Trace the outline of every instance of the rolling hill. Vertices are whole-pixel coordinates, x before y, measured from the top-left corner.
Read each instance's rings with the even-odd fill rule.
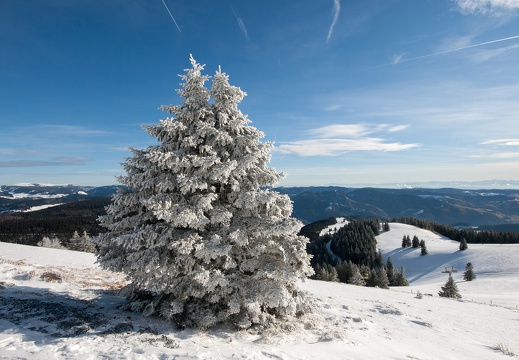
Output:
[[[119,309],[124,300],[115,290],[126,284],[124,277],[98,268],[93,254],[0,243],[0,356],[4,358],[52,359],[103,358],[134,359],[305,359],[319,358],[342,359],[505,359],[504,355],[516,356],[519,352],[519,339],[514,335],[519,317],[519,264],[519,245],[471,245],[464,253],[457,250],[457,243],[427,231],[407,225],[391,223],[390,230],[377,237],[380,249],[392,258],[396,266],[405,266],[411,285],[388,290],[309,280],[300,285],[312,299],[315,312],[287,333],[274,328],[264,332],[237,331],[226,325],[206,330],[180,329],[158,318],[146,317]],[[440,271],[447,265],[462,269],[467,261],[471,261],[477,274],[476,280],[469,282],[461,281],[461,271],[453,275],[463,297],[459,300],[441,298],[436,295],[448,276]],[[416,235],[427,242],[429,255],[419,256],[416,250],[400,249],[402,234]],[[416,297],[417,290],[425,294],[421,300]],[[45,274],[55,275],[60,281],[53,280]]]

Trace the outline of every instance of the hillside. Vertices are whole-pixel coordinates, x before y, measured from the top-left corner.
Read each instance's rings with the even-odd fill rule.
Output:
[[[394,189],[327,187],[294,187],[275,189],[289,196],[293,202],[293,216],[307,224],[315,221],[332,217],[346,216],[350,219],[368,217],[386,220],[398,217],[407,216],[453,226],[468,226],[491,230],[519,232],[519,191],[507,189],[487,190],[437,189]],[[105,212],[105,208],[110,202],[110,198],[116,191],[119,186],[90,187],[71,185],[54,185],[21,184],[8,186],[0,186],[0,241],[12,241],[23,244],[36,244],[43,236],[60,238],[63,242],[70,238],[75,231],[95,235],[105,230],[97,223],[97,218]]]
[[[236,331],[225,326],[205,331],[183,330],[156,318],[147,318],[117,309],[124,300],[113,290],[125,285],[123,276],[98,269],[93,254],[0,243],[0,356],[10,358],[52,358],[56,359],[99,358],[150,359],[170,358],[183,359],[298,359],[326,358],[335,359],[505,359],[502,351],[519,354],[519,339],[512,335],[519,319],[519,285],[517,277],[519,270],[519,246],[469,245],[469,249],[462,253],[457,250],[457,243],[413,226],[390,223],[391,230],[378,236],[379,247],[386,255],[390,255],[396,266],[405,265],[412,286],[387,290],[308,280],[300,286],[308,291],[315,305],[316,313],[287,335],[273,329],[263,334]],[[470,283],[461,280],[461,272],[453,274],[463,298],[458,301],[438,297],[437,293],[448,277],[441,272],[444,266],[453,266],[463,270],[466,261],[472,261],[478,278]],[[414,250],[399,248],[403,234],[416,235],[426,241],[430,254],[422,257]],[[60,277],[62,282],[42,281],[43,274],[52,274]],[[416,299],[417,290],[434,295]]]

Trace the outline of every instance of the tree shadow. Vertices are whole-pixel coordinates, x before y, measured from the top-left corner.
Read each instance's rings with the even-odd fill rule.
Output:
[[[60,293],[49,291],[45,289],[22,286],[6,285],[0,292],[0,319],[0,332],[14,333],[23,335],[24,341],[34,342],[35,345],[46,345],[58,342],[64,338],[87,336],[102,336],[137,332],[158,335],[156,328],[168,326],[173,330],[174,326],[170,323],[165,324],[163,320],[146,318],[139,314],[119,309],[120,305],[126,303],[126,299],[118,295],[117,290],[87,290],[91,296],[94,291],[96,296],[92,299],[87,300]],[[150,322],[159,326],[150,328]]]

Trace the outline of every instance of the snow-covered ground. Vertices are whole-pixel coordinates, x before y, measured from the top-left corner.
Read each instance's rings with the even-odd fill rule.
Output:
[[[117,309],[125,301],[116,291],[125,285],[125,277],[99,269],[92,254],[0,243],[0,359],[7,359],[256,359],[507,359],[503,352],[519,354],[519,245],[470,245],[465,252],[458,252],[458,243],[412,226],[390,223],[391,230],[378,236],[379,246],[386,256],[390,255],[395,266],[404,265],[412,286],[386,290],[310,280],[300,286],[312,296],[316,311],[287,335],[273,329],[260,335],[224,326],[206,331],[176,328],[171,324],[156,318],[149,318]],[[454,276],[463,299],[459,300],[441,298],[436,295],[448,277],[442,271],[445,266],[453,266],[459,270]],[[418,249],[400,249],[403,234],[416,235],[425,240],[430,255],[420,257]],[[462,273],[468,260],[473,263],[478,278],[472,282],[463,282]],[[434,296],[415,297],[417,290]]]

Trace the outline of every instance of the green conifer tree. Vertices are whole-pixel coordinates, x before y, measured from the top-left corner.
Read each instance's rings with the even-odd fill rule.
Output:
[[[476,275],[473,269],[473,266],[471,262],[468,262],[466,266],[465,272],[464,272],[463,276],[464,280],[469,281],[476,279]]]
[[[412,247],[414,248],[418,248],[420,246],[420,242],[419,238],[415,235],[414,234],[412,241]]]
[[[421,250],[421,256],[428,255],[428,251],[424,240],[421,240],[420,244]]]
[[[467,240],[463,237],[461,241],[460,240],[459,250],[462,251],[467,250],[468,248]]]
[[[452,274],[449,274],[449,278],[445,285],[441,287],[441,291],[438,293],[440,297],[456,298],[457,299],[461,298],[461,296],[459,293],[457,286],[454,281],[451,275]]]
[[[396,271],[390,257],[389,256],[386,262],[385,270],[389,281],[389,285],[393,286],[395,282],[395,273]]]

